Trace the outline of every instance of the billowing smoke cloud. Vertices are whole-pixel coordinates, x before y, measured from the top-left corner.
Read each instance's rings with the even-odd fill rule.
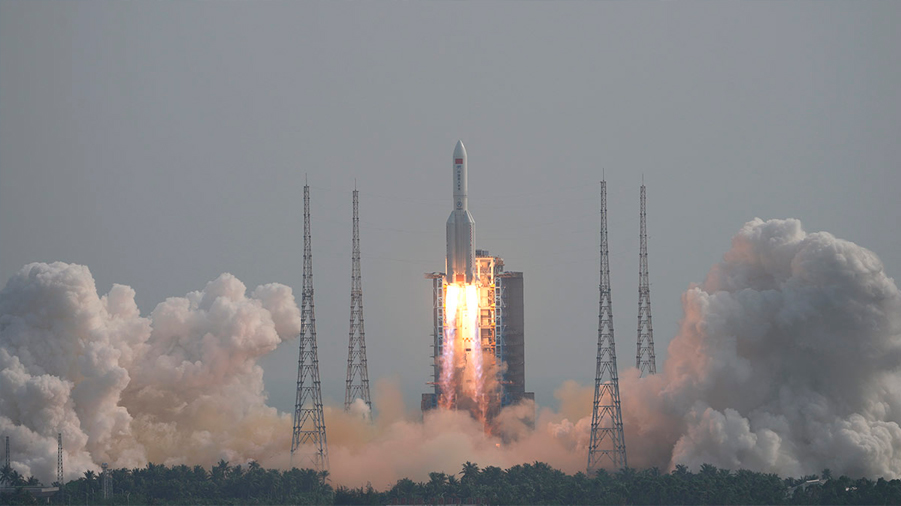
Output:
[[[300,315],[290,287],[274,284],[260,286],[247,297],[245,286],[231,274],[223,274],[200,291],[162,302],[148,318],[140,316],[131,287],[115,285],[106,296],[98,296],[90,270],[80,265],[35,263],[26,266],[10,279],[0,294],[0,432],[11,437],[14,469],[25,475],[34,475],[49,483],[56,472],[56,432],[63,433],[67,479],[89,470],[98,470],[102,461],[116,467],[141,467],[149,461],[168,464],[191,463],[209,464],[221,458],[239,460],[256,459],[262,462],[290,444],[290,419],[265,404],[261,369],[256,360],[299,332]]]
[[[640,379],[634,367],[620,372],[629,465],[637,467],[711,464],[798,476],[826,469],[850,475],[901,477],[901,294],[872,252],[826,233],[805,234],[797,220],[751,221],[742,228],[722,262],[713,267],[703,284],[690,287],[683,297],[684,319],[658,375]],[[56,471],[56,432],[63,432],[68,479],[108,461],[112,466],[142,466],[148,462],[210,465],[222,458],[238,464],[253,459],[267,466],[287,468],[292,418],[267,406],[257,359],[299,332],[300,315],[290,288],[275,284],[258,287],[248,296],[244,285],[226,273],[200,291],[160,303],[148,318],[139,315],[131,288],[118,285],[101,298],[86,267],[57,263],[26,265],[0,293],[0,433],[12,436],[14,469],[50,482]],[[428,471],[458,472],[463,461],[503,467],[540,460],[571,473],[586,468],[592,389],[568,381],[558,391],[559,413],[526,404],[501,411],[490,436],[467,413],[438,410],[424,416],[406,409],[396,385],[378,380],[374,397],[375,418],[361,405],[347,413],[338,408],[325,408],[333,484],[387,486],[403,477],[426,481]]]
[[[679,334],[672,340],[662,375],[637,380],[637,371],[630,370],[622,377],[624,416],[631,465],[669,467],[683,463],[696,469],[702,462],[728,468],[743,468],[797,476],[827,469],[851,475],[901,477],[901,316],[901,294],[874,253],[824,232],[805,234],[798,220],[753,220],[742,227],[722,262],[713,267],[703,285],[691,287],[683,296],[684,316]]]
[[[420,419],[418,414],[406,412],[396,384],[378,381],[374,403],[380,406],[380,413],[372,424],[367,423],[364,417],[335,410],[326,410],[332,476],[334,483],[360,487],[370,481],[374,487],[385,488],[404,477],[426,482],[430,471],[458,474],[464,461],[477,462],[481,467],[492,466],[506,467],[537,461],[549,462],[556,467],[570,473],[584,471],[587,462],[588,426],[590,419],[584,419],[574,424],[563,414],[542,408],[536,417],[536,405],[530,401],[503,410],[494,423],[494,435],[486,435],[482,424],[467,411],[433,410]],[[576,421],[590,410],[591,400],[575,383],[567,382],[557,393],[565,408],[582,400],[582,405],[570,413]]]
[[[200,291],[162,301],[147,318],[139,314],[133,289],[119,284],[100,297],[88,267],[61,263],[27,265],[10,279],[0,294],[0,432],[11,437],[13,469],[48,483],[55,479],[57,458],[56,434],[63,434],[66,479],[74,479],[89,469],[98,472],[103,461],[114,467],[141,467],[150,462],[210,466],[222,458],[236,465],[253,459],[268,467],[288,467],[292,418],[266,405],[262,374],[256,360],[299,332],[301,316],[290,288],[277,284],[263,285],[248,294],[245,286],[231,274],[223,274]],[[377,417],[373,421],[362,403],[348,413],[326,406],[333,479],[336,484],[388,486],[403,476],[426,480],[428,471],[457,472],[464,461],[507,466],[524,461],[550,459],[574,472],[585,464],[576,447],[580,432],[558,415],[546,411],[539,423],[541,430],[533,431],[534,404],[506,411],[497,424],[507,439],[521,440],[512,447],[499,447],[500,438],[485,436],[482,425],[464,412],[438,411],[421,420],[418,413],[407,411],[396,384],[376,382]]]

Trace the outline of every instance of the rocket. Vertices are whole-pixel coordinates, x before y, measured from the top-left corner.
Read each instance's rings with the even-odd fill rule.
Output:
[[[452,173],[453,177],[453,196],[454,208],[448,219],[446,227],[447,250],[446,259],[446,282],[471,284],[475,279],[474,240],[475,225],[472,217],[468,210],[467,191],[468,180],[467,153],[461,140],[457,142],[453,155]]]

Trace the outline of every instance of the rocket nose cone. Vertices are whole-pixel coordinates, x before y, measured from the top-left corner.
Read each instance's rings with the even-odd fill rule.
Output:
[[[465,158],[466,156],[466,151],[464,146],[462,142],[458,140],[454,152],[454,158]]]

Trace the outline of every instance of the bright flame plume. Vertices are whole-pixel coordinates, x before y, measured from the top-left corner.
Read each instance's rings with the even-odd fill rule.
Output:
[[[440,391],[439,406],[447,409],[466,408],[479,420],[484,423],[486,419],[488,403],[485,391],[486,380],[485,373],[485,364],[479,324],[479,287],[475,284],[454,283],[446,285],[444,315],[444,339],[441,355]]]

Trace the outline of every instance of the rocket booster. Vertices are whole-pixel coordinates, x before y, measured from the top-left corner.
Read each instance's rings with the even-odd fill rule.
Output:
[[[462,142],[458,140],[453,155],[453,194],[454,208],[448,219],[446,230],[447,235],[446,278],[447,283],[471,283],[475,280],[474,239],[475,224],[472,217],[468,210],[467,192],[468,180],[467,154]]]

